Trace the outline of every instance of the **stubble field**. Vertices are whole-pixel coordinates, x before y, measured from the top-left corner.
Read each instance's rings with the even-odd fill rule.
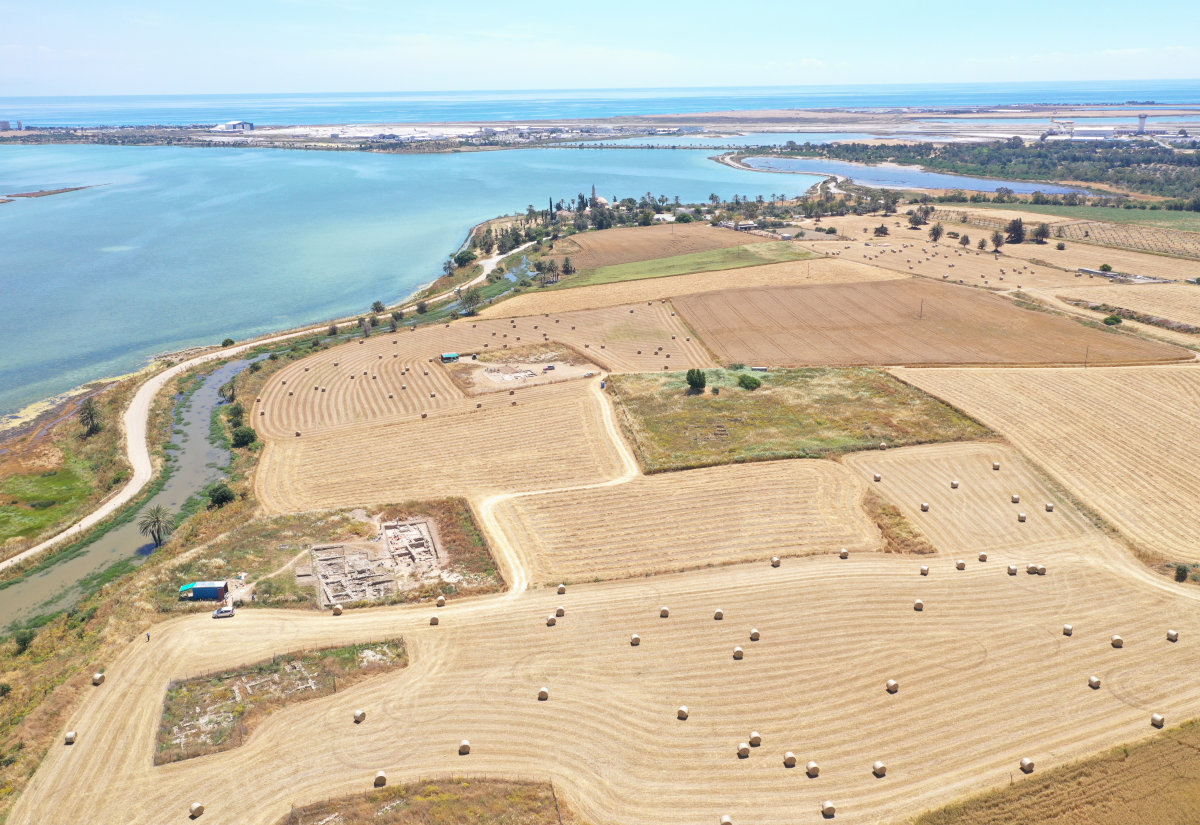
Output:
[[[1118,307],[1149,315],[1200,327],[1200,286],[1189,284],[1145,284],[1137,285],[1113,284],[1097,286],[1085,286],[1056,290],[1058,297],[1066,299],[1079,299]]]
[[[759,237],[699,222],[684,224],[671,223],[646,227],[626,227],[576,234],[555,243],[554,258],[570,257],[574,266],[581,272],[604,267],[735,247],[762,241]]]

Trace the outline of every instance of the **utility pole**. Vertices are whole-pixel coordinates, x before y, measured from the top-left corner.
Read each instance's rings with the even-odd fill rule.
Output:
[[[1085,351],[1084,368],[1086,369],[1088,365],[1088,357],[1090,350],[1090,344],[1085,347]]]
[[[919,316],[919,320],[923,320],[923,313],[924,299],[921,299],[920,305]]]

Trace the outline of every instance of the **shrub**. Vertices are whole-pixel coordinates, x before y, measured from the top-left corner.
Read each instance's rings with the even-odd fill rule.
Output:
[[[5,698],[11,691],[11,683],[4,682],[0,684],[0,699]]]
[[[220,482],[211,486],[207,492],[210,509],[218,509],[235,500],[236,496],[230,487],[224,482]]]
[[[755,390],[761,386],[761,380],[754,376],[744,373],[743,373],[738,376],[738,386],[747,390]]]
[[[1121,324],[1123,319],[1119,316],[1115,315],[1110,315],[1103,319],[1103,324],[1110,326],[1115,326]]]
[[[225,414],[231,428],[241,427],[244,422],[244,406],[239,402],[228,407]]]
[[[1099,267],[1099,271],[1107,273],[1112,271],[1111,265],[1107,264],[1103,264]]]
[[[1175,570],[1175,581],[1182,583],[1187,581],[1189,574],[1189,567],[1185,564],[1177,564]]]
[[[222,341],[221,346],[223,347],[227,347],[231,346],[235,344],[235,340],[231,338],[227,338]]]
[[[740,371],[745,369],[745,363],[733,363],[729,365],[729,370],[736,372]]]
[[[13,638],[16,645],[16,653],[19,655],[24,653],[29,647],[37,634],[33,629],[25,628],[15,631]]]
[[[1065,243],[1060,241],[1056,244],[1055,249],[1061,251],[1066,249],[1066,247]]]
[[[417,303],[416,308],[416,312],[419,314],[425,314],[428,310],[428,305],[426,301],[422,300]]]
[[[827,234],[832,235],[838,234],[835,227],[829,226],[824,230]]]
[[[706,385],[706,377],[704,371],[697,368],[689,368],[686,373],[686,381],[691,390],[698,392],[703,390]]]
[[[251,427],[242,425],[234,428],[232,432],[232,447],[237,448],[246,447],[254,443],[257,439],[256,431]]]

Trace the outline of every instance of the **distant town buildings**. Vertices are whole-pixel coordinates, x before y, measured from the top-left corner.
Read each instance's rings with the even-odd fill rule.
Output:
[[[235,132],[250,131],[254,129],[254,123],[243,121],[230,121],[218,125],[214,127],[213,131],[222,132]]]
[[[0,131],[11,131],[11,125],[10,121],[4,120],[0,120]]]

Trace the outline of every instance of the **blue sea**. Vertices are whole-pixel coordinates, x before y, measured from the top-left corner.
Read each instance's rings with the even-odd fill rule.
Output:
[[[1153,81],[903,84],[729,88],[553,90],[432,92],[373,92],[326,94],[254,94],[150,96],[50,97],[42,98],[0,97],[0,119],[40,126],[209,124],[236,119],[271,125],[460,122],[587,118],[760,109],[818,108],[823,107],[894,108],[964,107],[1033,104],[1119,104],[1129,101],[1152,101],[1161,105],[1200,102],[1200,80],[1157,80]]]

